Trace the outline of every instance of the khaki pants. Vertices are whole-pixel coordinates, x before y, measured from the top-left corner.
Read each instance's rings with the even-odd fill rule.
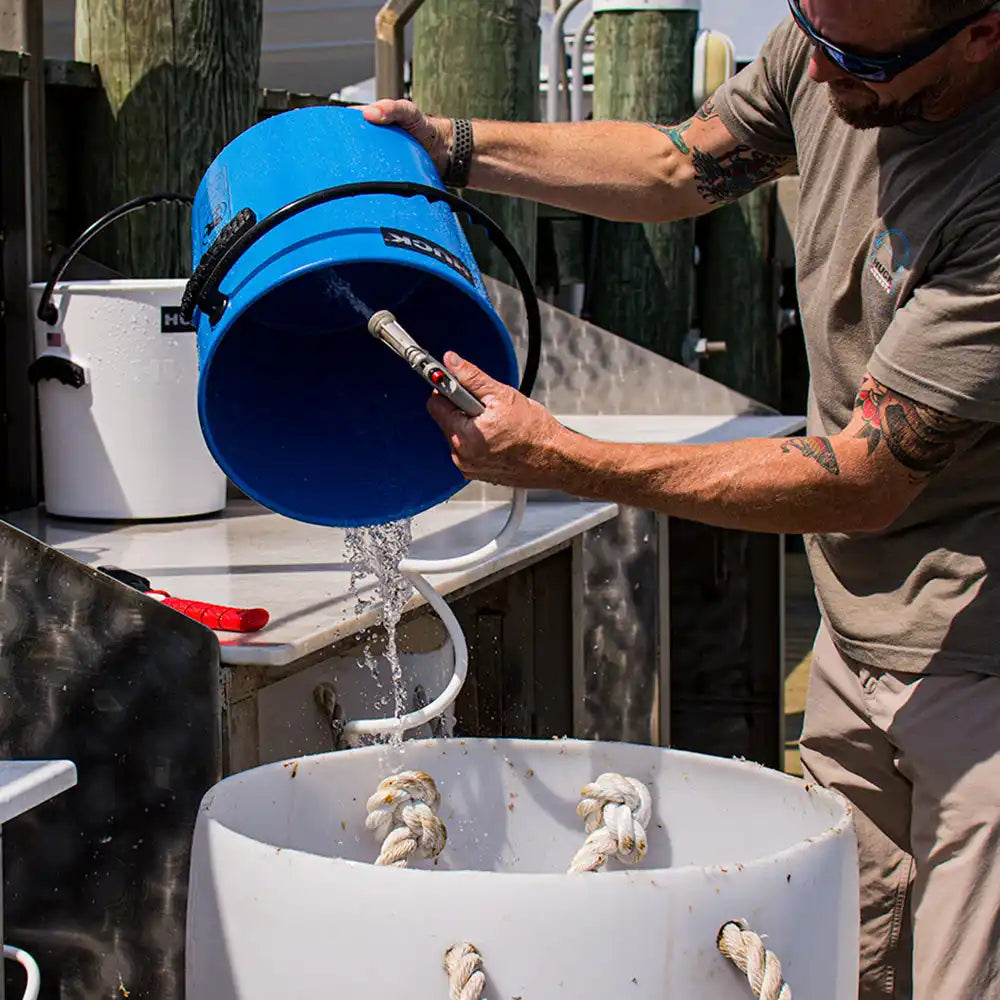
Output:
[[[972,673],[957,675],[913,675],[869,668],[841,656],[824,626],[816,637],[801,752],[804,769],[815,781],[842,792],[855,806],[861,873],[861,1000],[1000,1000],[1000,678]]]

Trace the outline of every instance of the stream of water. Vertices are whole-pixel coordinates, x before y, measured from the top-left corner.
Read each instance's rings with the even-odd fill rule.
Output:
[[[408,693],[404,685],[397,641],[397,628],[404,609],[414,589],[398,569],[399,562],[407,555],[412,537],[410,519],[372,527],[346,529],[346,556],[352,568],[350,592],[356,603],[355,612],[360,615],[373,606],[378,608],[378,624],[384,632],[384,658],[388,665],[391,696],[391,714],[398,718],[410,710]],[[332,268],[328,271],[327,292],[331,299],[338,299],[353,308],[367,324],[374,311],[360,299],[346,280]],[[375,650],[375,637],[368,636],[363,651],[363,661],[381,687],[379,657]],[[363,582],[369,577],[374,578],[370,596],[362,596]],[[376,708],[380,711],[388,711],[390,698],[382,698]],[[402,733],[393,734],[391,742],[398,745],[402,744]],[[398,363],[387,352],[387,363]],[[359,330],[357,336],[367,336],[367,331]]]
[[[409,711],[409,696],[404,685],[397,641],[397,628],[404,609],[413,592],[412,586],[398,569],[399,562],[407,555],[411,541],[411,520],[406,520],[373,527],[346,529],[346,556],[352,567],[350,591],[356,602],[355,613],[362,614],[374,605],[378,610],[378,626],[383,629],[385,637],[384,657],[388,665],[392,699],[392,713],[397,718]],[[379,682],[379,664],[373,637],[369,637],[364,646],[363,662]],[[362,596],[361,585],[369,577],[374,578],[370,597]],[[401,742],[401,734],[394,734],[393,742]]]

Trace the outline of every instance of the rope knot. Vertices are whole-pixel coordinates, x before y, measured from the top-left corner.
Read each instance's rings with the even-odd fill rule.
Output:
[[[614,773],[604,773],[583,788],[581,801],[577,808],[578,815],[583,819],[588,835],[587,840],[575,856],[568,873],[596,871],[606,863],[608,857],[613,856],[626,863],[635,864],[642,860],[647,850],[646,828],[651,818],[651,796],[645,785],[637,780]]]
[[[423,771],[406,771],[384,779],[367,802],[366,826],[382,844],[376,865],[406,867],[409,861],[437,857],[445,846],[447,835],[446,827],[436,814],[442,800],[432,777]]]

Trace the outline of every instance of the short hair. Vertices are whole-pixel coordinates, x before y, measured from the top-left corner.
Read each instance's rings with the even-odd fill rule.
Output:
[[[918,0],[916,15],[927,27],[939,27],[953,22],[974,14],[978,11],[987,12],[991,6],[989,0]],[[1000,11],[1000,4],[995,5]]]

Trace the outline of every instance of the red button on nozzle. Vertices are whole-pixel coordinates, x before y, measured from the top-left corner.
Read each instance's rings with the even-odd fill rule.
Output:
[[[440,369],[435,369],[430,374],[430,380],[433,385],[437,386],[446,380],[446,373]]]

